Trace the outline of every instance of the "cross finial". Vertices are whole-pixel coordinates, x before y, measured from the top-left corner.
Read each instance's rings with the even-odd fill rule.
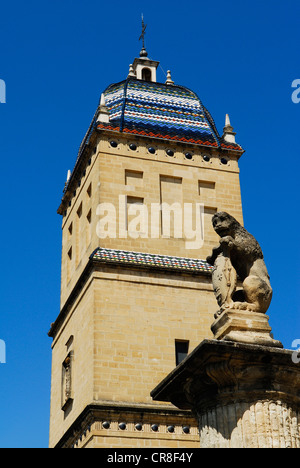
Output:
[[[142,38],[143,44],[143,46],[141,47],[145,48],[145,34],[147,25],[145,25],[144,21],[144,17],[142,13],[142,31],[141,35],[139,39],[140,41]]]
[[[147,52],[145,48],[145,36],[147,24],[146,26],[144,22],[144,17],[142,13],[142,32],[140,36],[139,40],[142,40],[142,48],[140,54],[141,57],[147,57]]]

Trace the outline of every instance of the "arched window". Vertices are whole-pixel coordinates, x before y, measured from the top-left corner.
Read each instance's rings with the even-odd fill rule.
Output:
[[[152,76],[151,71],[149,68],[143,68],[142,73],[142,80],[149,81],[151,81]]]

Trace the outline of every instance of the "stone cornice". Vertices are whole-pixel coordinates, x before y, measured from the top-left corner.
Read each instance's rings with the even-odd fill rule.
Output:
[[[159,426],[162,422],[166,423],[170,419],[174,422],[174,418],[178,419],[177,424],[180,425],[182,421],[189,421],[188,430],[182,432],[182,437],[187,440],[193,439],[198,440],[198,435],[194,434],[190,435],[190,426],[193,425],[193,432],[198,431],[196,420],[190,411],[182,411],[170,405],[151,404],[105,401],[96,401],[86,406],[75,420],[67,431],[56,444],[54,448],[70,448],[87,436],[88,433],[94,433],[99,436],[102,429],[107,431],[111,429],[102,422],[109,422],[110,426],[113,421],[117,423],[136,422],[141,421]],[[98,423],[98,428],[93,427],[94,423]],[[153,432],[150,427],[150,431]]]
[[[114,249],[107,249],[97,248],[92,254],[87,265],[73,289],[54,323],[52,323],[48,336],[54,338],[70,311],[77,297],[91,275],[93,271],[105,268],[115,269],[134,270],[146,271],[150,274],[155,273],[155,275],[167,272],[175,277],[185,275],[210,277],[212,267],[203,260],[151,254],[116,250]]]
[[[226,341],[210,340],[205,340],[191,352],[185,360],[170,373],[151,393],[153,400],[170,402],[182,409],[195,409],[195,401],[197,406],[197,410],[201,411],[202,403],[206,409],[209,405],[214,406],[220,404],[220,399],[227,404],[231,400],[238,401],[244,401],[256,394],[256,398],[281,398],[283,394],[286,400],[291,398],[300,407],[300,367],[292,361],[292,351],[279,348]]]

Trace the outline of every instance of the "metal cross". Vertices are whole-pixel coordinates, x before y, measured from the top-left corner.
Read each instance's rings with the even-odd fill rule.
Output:
[[[145,48],[145,33],[147,25],[145,25],[144,20],[143,13],[142,16],[142,33],[139,39],[140,41],[142,38],[143,44],[143,48]]]

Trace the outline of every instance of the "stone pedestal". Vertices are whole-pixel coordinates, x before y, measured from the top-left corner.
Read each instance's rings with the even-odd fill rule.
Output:
[[[269,317],[263,313],[257,313],[245,310],[227,308],[219,315],[217,317],[211,327],[215,339],[261,345],[278,347],[283,348],[283,346],[280,341],[274,339],[270,336],[271,330],[269,323]]]
[[[300,365],[293,362],[292,351],[279,348],[227,341],[205,340],[152,391],[151,395],[154,400],[170,402],[181,409],[191,409],[199,420],[200,448],[284,448],[291,447],[300,448]]]

